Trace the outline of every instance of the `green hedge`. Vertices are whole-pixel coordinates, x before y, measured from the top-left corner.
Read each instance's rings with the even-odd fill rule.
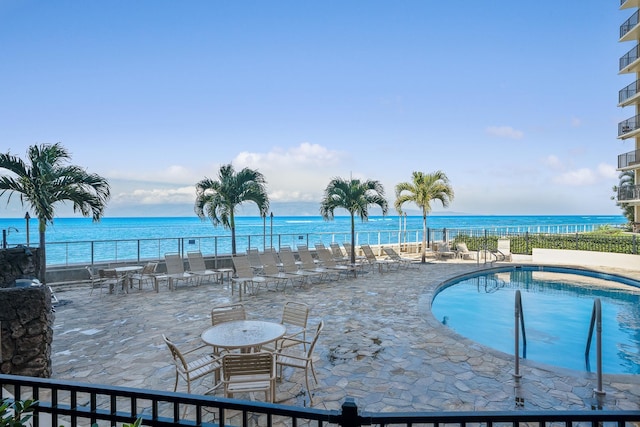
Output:
[[[576,250],[631,254],[638,254],[640,242],[636,235],[612,235],[589,233],[577,233],[575,234],[531,234],[507,236],[488,235],[484,236],[474,236],[458,235],[453,242],[465,242],[470,251],[486,248],[490,250],[497,250],[497,239],[509,239],[511,253],[531,255],[534,248]]]

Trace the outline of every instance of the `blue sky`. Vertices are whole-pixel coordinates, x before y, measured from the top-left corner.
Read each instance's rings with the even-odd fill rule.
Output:
[[[409,180],[413,170],[446,172],[457,195],[447,212],[475,214],[618,214],[620,210],[610,198],[617,180],[616,156],[635,148],[616,139],[617,123],[635,113],[617,107],[617,91],[633,81],[633,76],[618,75],[618,59],[633,46],[618,42],[618,27],[632,12],[618,10],[619,2],[611,0],[514,2],[370,1],[145,1],[60,1],[0,0],[0,149],[24,156],[29,145],[60,142],[73,154],[72,162],[109,179],[114,193],[106,215],[193,215],[194,184],[205,177],[214,177],[221,163],[257,168],[266,176],[272,205],[308,206],[295,212],[317,214],[317,204],[328,181],[335,176],[381,180],[392,204],[396,183]],[[1,204],[6,216],[22,216],[23,208]]]

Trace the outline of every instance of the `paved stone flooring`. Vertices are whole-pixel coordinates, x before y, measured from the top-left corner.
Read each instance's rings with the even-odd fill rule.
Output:
[[[250,318],[279,321],[283,303],[288,300],[302,301],[310,305],[310,330],[322,319],[326,323],[315,353],[319,384],[312,387],[315,408],[338,409],[348,395],[355,398],[362,411],[446,411],[536,409],[591,409],[596,405],[609,409],[640,410],[640,375],[604,375],[605,398],[598,402],[594,396],[596,375],[539,365],[526,360],[521,361],[522,379],[514,380],[514,358],[458,336],[431,315],[430,305],[435,289],[445,279],[482,268],[474,262],[450,261],[434,262],[382,274],[374,270],[349,279],[310,285],[301,289],[288,286],[285,292],[261,290],[256,296],[244,296],[243,301]],[[164,333],[183,348],[201,345],[200,333],[210,325],[210,308],[239,300],[237,293],[232,297],[229,284],[181,286],[171,293],[163,284],[158,294],[148,288],[125,295],[91,295],[87,284],[60,285],[53,287],[60,302],[56,310],[52,353],[53,378],[148,389],[173,390],[174,371],[169,352],[161,338]],[[277,402],[290,405],[309,406],[309,398],[304,386],[304,372],[285,371],[285,379],[277,385]],[[192,392],[203,393],[212,383],[206,378]],[[640,270],[624,274],[640,279]],[[187,391],[182,382],[178,390]]]

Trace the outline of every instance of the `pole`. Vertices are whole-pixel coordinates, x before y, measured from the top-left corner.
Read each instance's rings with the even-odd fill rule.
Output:
[[[262,215],[263,221],[263,250],[266,249],[266,213]]]
[[[407,229],[406,225],[407,217],[407,212],[404,212],[404,239],[405,253],[407,250]]]
[[[26,226],[26,246],[29,247],[30,245],[30,217],[29,212],[26,212],[25,216]]]
[[[270,247],[273,248],[273,221],[274,215],[272,211],[270,214]]]
[[[515,369],[514,378],[521,378],[519,367],[520,362],[519,357],[519,324],[521,313],[521,297],[520,290],[516,290],[515,301],[515,326],[514,324],[515,332],[515,340],[514,338],[515,346]]]

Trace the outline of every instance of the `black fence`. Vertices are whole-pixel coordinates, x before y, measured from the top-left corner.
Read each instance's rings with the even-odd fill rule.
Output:
[[[410,427],[418,424],[436,427],[443,425],[465,427],[469,425],[491,427],[495,425],[518,427],[524,423],[532,423],[541,427],[553,423],[571,426],[580,423],[593,426],[614,426],[637,425],[640,421],[640,411],[603,411],[597,406],[590,411],[527,411],[515,409],[511,411],[383,413],[361,412],[353,399],[347,399],[339,410],[323,410],[188,394],[145,390],[111,386],[94,385],[65,381],[6,375],[0,375],[0,397],[8,397],[9,390],[18,400],[36,399],[39,403],[34,411],[33,426],[115,426],[141,419],[144,426],[268,426],[330,426],[357,427],[365,425],[381,426],[394,425]]]
[[[636,234],[614,235],[581,233],[569,234],[540,234],[527,232],[523,234],[502,235],[485,233],[481,234],[458,233],[451,239],[454,243],[459,242],[465,242],[470,251],[484,250],[484,249],[496,251],[499,239],[507,237],[510,241],[510,251],[514,254],[531,255],[533,248],[548,249],[576,250],[628,254],[639,254],[639,242]]]

